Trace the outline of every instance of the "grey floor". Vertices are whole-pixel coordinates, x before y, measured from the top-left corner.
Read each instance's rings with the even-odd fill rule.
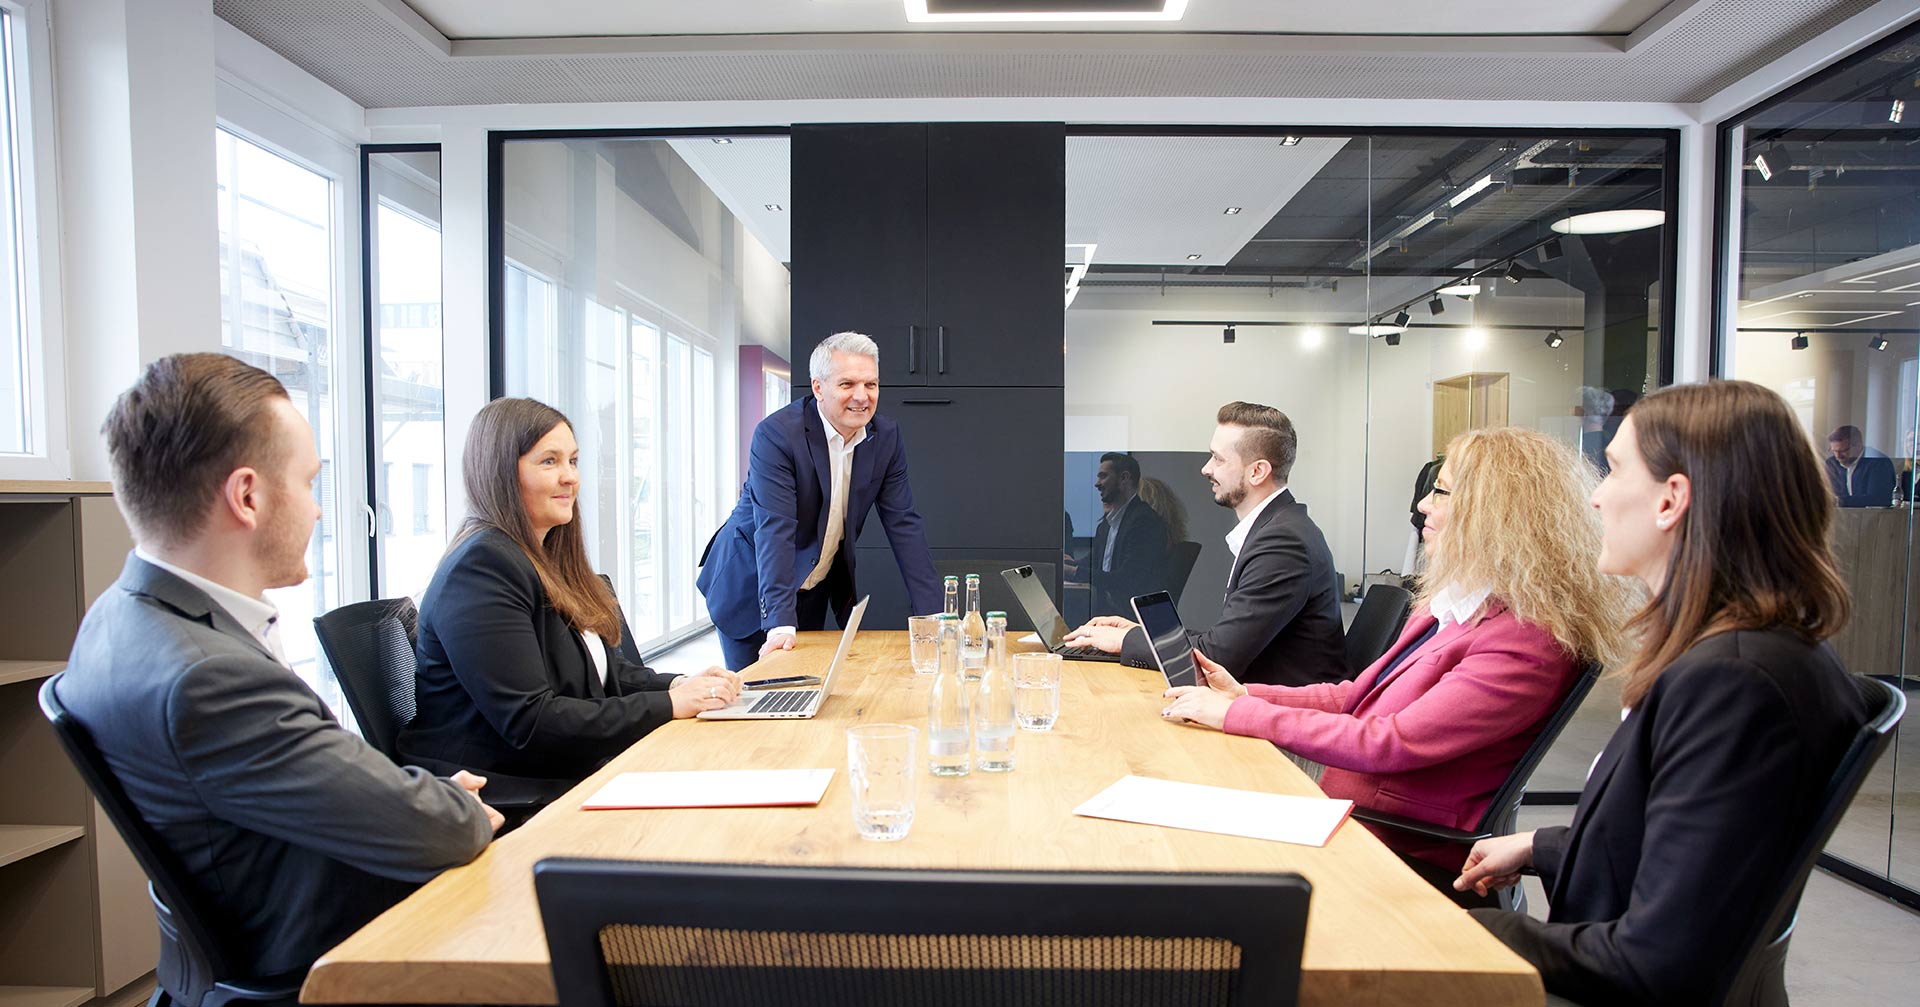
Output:
[[[1795,1007],[1849,1007],[1920,1002],[1920,914],[1824,872],[1816,871],[1806,889],[1789,960],[1788,985]],[[1912,887],[1920,887],[1920,712],[1910,718],[1911,742],[1881,759],[1828,849],[1883,872],[1889,866]],[[1603,682],[1582,708],[1533,778],[1533,789],[1579,790],[1590,765],[1619,722],[1618,690]],[[678,673],[693,672],[722,661],[716,635],[709,632],[650,662],[658,671]],[[1522,810],[1521,829],[1567,823],[1572,807],[1529,807]],[[1547,904],[1536,879],[1528,879],[1530,910],[1544,917]],[[1920,692],[1909,692],[1909,699],[1920,709]]]

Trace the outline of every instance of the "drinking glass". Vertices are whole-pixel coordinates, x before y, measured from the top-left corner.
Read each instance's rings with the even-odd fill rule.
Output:
[[[916,728],[898,724],[875,724],[847,728],[848,771],[852,794],[852,812],[855,826],[862,839],[897,842],[907,836],[913,820],[916,779]]]
[[[916,674],[933,675],[938,669],[940,646],[940,628],[938,616],[911,616],[907,622],[910,640],[910,657],[913,670]]]
[[[1021,730],[1043,732],[1052,730],[1059,714],[1061,656],[1053,653],[1021,653],[1013,656],[1016,707],[1015,720]]]

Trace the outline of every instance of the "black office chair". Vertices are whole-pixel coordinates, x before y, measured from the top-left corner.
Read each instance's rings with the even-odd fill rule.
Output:
[[[1728,983],[1728,992],[1720,1002],[1730,1007],[1787,1007],[1788,999],[1784,978],[1788,947],[1796,921],[1798,903],[1819,857],[1875,762],[1885,751],[1906,708],[1905,696],[1897,687],[1858,674],[1852,679],[1874,713],[1858,732],[1832,774],[1819,812],[1806,832],[1792,862],[1794,871],[1784,882],[1767,917],[1749,928],[1748,950],[1740,970]]]
[[[1469,848],[1478,841],[1515,831],[1518,811],[1523,799],[1528,780],[1593,688],[1602,672],[1600,664],[1590,662],[1582,668],[1574,683],[1493,797],[1481,819],[1472,830],[1456,829],[1398,815],[1357,806],[1353,810],[1352,817],[1371,824],[1385,826],[1433,840]],[[1499,892],[1501,908],[1520,910],[1525,908],[1524,887],[1515,885]]]
[[[1384,584],[1376,584],[1368,589],[1345,636],[1345,658],[1350,678],[1358,675],[1380,658],[1397,639],[1408,620],[1412,604],[1412,596],[1406,589]]]
[[[1170,544],[1168,551],[1168,560],[1167,589],[1174,602],[1178,604],[1201,551],[1201,546],[1198,542],[1182,541]]]
[[[560,1004],[570,1007],[637,1007],[658,1004],[780,1005],[1145,1003],[1295,1005],[1310,886],[1295,874],[1186,874],[801,868],[549,859],[535,865],[534,878]]]
[[[415,716],[416,661],[414,651],[417,611],[410,598],[403,597],[348,604],[313,619],[314,627],[324,655],[366,740],[390,758],[397,758],[396,742],[401,731]]]
[[[200,900],[185,869],[134,806],[87,732],[60,703],[57,692],[64,673],[49,678],[39,692],[40,705],[64,750],[129,847],[149,880],[149,892],[158,920],[161,948],[156,968],[157,985],[148,1007],[226,1007],[238,1004],[295,1005],[303,976],[263,978],[241,976],[233,963],[237,960],[218,917]]]

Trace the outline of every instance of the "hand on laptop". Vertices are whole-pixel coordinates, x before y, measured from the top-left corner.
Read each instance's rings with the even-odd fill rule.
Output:
[[[1069,647],[1090,646],[1107,653],[1120,653],[1126,633],[1137,627],[1136,623],[1117,616],[1098,616],[1071,632],[1062,640],[1062,644]]]
[[[741,689],[741,678],[735,673],[716,666],[694,675],[683,676],[675,681],[669,689],[675,719],[690,718],[703,711],[723,709],[737,699]]]

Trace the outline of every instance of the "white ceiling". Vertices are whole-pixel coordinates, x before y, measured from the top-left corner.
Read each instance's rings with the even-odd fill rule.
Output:
[[[902,0],[720,0],[698,4],[684,0],[398,0],[407,4],[448,39],[795,33],[850,33],[954,30],[979,31],[978,25],[912,25],[907,21]],[[1358,0],[1329,4],[1285,0],[1191,0],[1181,21],[1115,23],[1111,30],[1174,32],[1229,32],[1372,35],[1387,34],[1448,35],[1621,34],[1632,32],[1668,4],[1669,0],[1402,0]],[[1006,25],[994,30],[1048,30],[1046,25]]]
[[[615,17],[648,17],[653,30],[724,29],[755,34],[560,38],[526,35],[496,40],[449,38],[403,0],[212,0],[218,15],[366,108],[561,103],[680,102],[1023,97],[1045,98],[1170,97],[1696,102],[1715,94],[1811,37],[1868,8],[1876,0],[1674,0],[1646,19],[1654,0],[1446,0],[1364,0],[1314,5],[1302,0],[1194,0],[1191,18],[1229,6],[1248,13],[1238,24],[1274,24],[1273,10],[1373,33],[1363,37],[1208,30],[1089,32],[878,31],[778,34],[752,12],[891,18],[891,7],[767,0],[605,0],[597,6],[582,0],[412,0],[426,10],[478,12],[469,28],[506,32],[508,16],[526,30],[584,30],[565,19],[587,11],[612,31]],[[1643,22],[1628,35],[1512,35],[1520,26],[1571,15],[1605,27]],[[1438,19],[1471,37],[1424,33]]]
[[[736,137],[724,145],[705,137],[667,140],[670,145],[772,256],[783,263],[791,260],[791,197],[790,141],[783,137]],[[769,211],[768,204],[781,208]]]

